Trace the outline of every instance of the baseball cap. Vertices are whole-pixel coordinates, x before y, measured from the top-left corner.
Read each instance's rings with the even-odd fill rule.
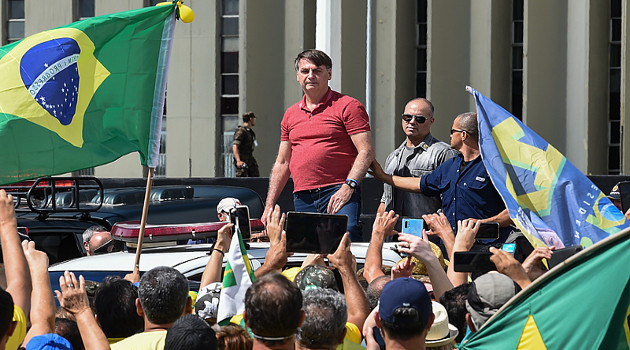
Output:
[[[379,306],[379,315],[381,319],[392,324],[404,322],[426,322],[432,312],[431,298],[423,283],[412,278],[397,278],[387,283],[383,289],[380,297]],[[394,315],[396,310],[401,307],[412,308],[416,310],[418,314],[418,320],[402,317],[398,317]]]
[[[437,302],[433,301],[432,304],[432,311],[435,317],[433,323],[426,336],[426,348],[439,347],[450,343],[458,336],[458,330],[456,327],[449,323],[448,314],[444,306]]]
[[[300,290],[305,291],[315,287],[332,289],[334,290],[338,290],[337,283],[333,272],[329,269],[320,265],[307,265],[296,275],[294,281]]]
[[[204,319],[216,319],[218,315],[218,308],[222,286],[222,282],[214,282],[200,289],[195,302],[194,309],[198,316]]]
[[[489,272],[478,277],[473,281],[469,289],[466,304],[466,310],[470,313],[474,324],[478,329],[520,290],[514,281],[507,276],[496,272]]]
[[[239,205],[241,205],[241,203],[238,199],[230,197],[226,197],[221,200],[217,205],[217,213],[219,214],[223,212],[229,213],[230,209],[234,208]]]
[[[619,200],[621,199],[619,189],[619,183],[618,183],[614,185],[609,194],[607,197],[610,199],[615,200]]]
[[[72,346],[68,340],[63,337],[53,333],[49,334],[45,334],[36,336],[31,339],[26,345],[26,350],[73,350]]]

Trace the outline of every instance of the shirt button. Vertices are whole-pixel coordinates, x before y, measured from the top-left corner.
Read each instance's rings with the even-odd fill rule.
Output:
[[[463,185],[466,186],[467,186],[467,183],[464,182]]]

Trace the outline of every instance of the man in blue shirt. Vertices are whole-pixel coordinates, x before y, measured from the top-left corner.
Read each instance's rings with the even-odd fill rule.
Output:
[[[480,219],[484,222],[498,222],[502,228],[499,241],[505,241],[510,231],[511,220],[502,198],[494,187],[481,159],[478,140],[477,114],[470,112],[459,115],[454,121],[451,131],[451,147],[460,151],[459,155],[447,160],[429,174],[419,177],[404,177],[387,175],[376,161],[372,163],[372,173],[374,177],[386,183],[407,191],[418,192],[431,196],[442,195],[442,207],[453,231],[457,233],[457,221],[470,218]]]

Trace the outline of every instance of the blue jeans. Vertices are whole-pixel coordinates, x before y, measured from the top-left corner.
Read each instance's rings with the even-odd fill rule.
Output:
[[[294,193],[294,207],[296,212],[313,212],[326,213],[329,201],[332,195],[338,191],[342,184],[325,187],[318,191],[301,191]],[[348,216],[348,229],[351,241],[356,242],[362,242],[362,231],[358,221],[361,210],[361,200],[360,189],[354,191],[349,201],[336,214]]]

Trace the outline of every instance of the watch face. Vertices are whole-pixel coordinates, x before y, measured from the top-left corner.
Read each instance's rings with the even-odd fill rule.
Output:
[[[345,183],[351,187],[351,188],[356,189],[357,186],[355,182],[351,181],[346,181]]]

